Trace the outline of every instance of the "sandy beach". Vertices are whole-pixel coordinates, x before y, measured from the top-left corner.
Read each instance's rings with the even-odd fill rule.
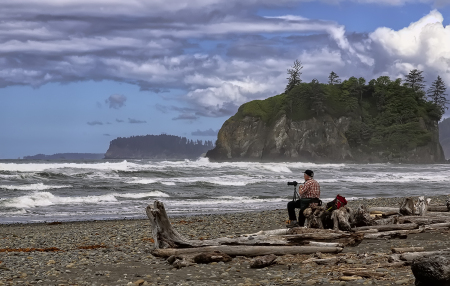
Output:
[[[153,246],[148,220],[122,220],[118,221],[58,222],[42,224],[22,224],[0,225],[0,285],[28,285],[32,284],[45,285],[414,285],[414,277],[409,266],[389,267],[387,263],[393,247],[423,246],[427,251],[450,248],[449,229],[408,235],[407,239],[364,240],[361,244],[355,247],[346,247],[338,256],[341,262],[336,265],[318,265],[314,262],[302,263],[308,259],[315,256],[329,257],[333,254],[291,255],[278,257],[274,265],[261,269],[249,268],[251,258],[237,257],[227,263],[198,264],[176,270],[162,258],[154,257],[151,253]],[[288,213],[284,209],[266,211],[215,215],[180,217],[172,217],[171,221],[176,230],[187,238],[196,239],[206,239],[227,236],[232,236],[264,230],[284,228]],[[383,274],[376,278],[362,278],[355,281],[347,282],[339,280],[343,272],[355,268],[362,268]],[[348,202],[351,208],[363,203],[367,206],[397,206],[402,198],[389,198],[387,199],[370,199]],[[433,204],[444,204],[448,196],[432,197]]]

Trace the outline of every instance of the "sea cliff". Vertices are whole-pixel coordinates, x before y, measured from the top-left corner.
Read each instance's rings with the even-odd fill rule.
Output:
[[[439,140],[438,117],[435,106],[398,81],[389,81],[380,87],[376,81],[367,85],[356,94],[348,92],[350,84],[345,81],[338,85],[323,85],[303,84],[295,88],[292,92],[282,94],[263,100],[252,101],[241,106],[236,114],[225,122],[219,132],[215,148],[207,152],[206,156],[215,161],[286,161],[371,163],[384,162],[413,163],[438,163],[446,161]],[[321,93],[319,101],[314,97],[314,93]],[[385,91],[380,98],[380,93],[386,85]]]

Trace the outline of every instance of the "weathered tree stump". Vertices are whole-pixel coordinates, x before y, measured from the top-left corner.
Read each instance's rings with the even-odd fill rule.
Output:
[[[346,206],[345,206],[333,211],[331,215],[331,217],[333,221],[333,229],[336,230],[350,231],[351,230],[351,226],[350,219],[352,215],[352,213],[351,209]]]
[[[313,208],[309,208],[305,209],[303,213],[306,218],[305,226],[309,228],[325,229],[332,228],[332,224],[331,213],[327,211],[326,211],[324,207],[317,207]]]
[[[352,220],[353,224],[354,227],[375,225],[374,219],[372,219],[368,210],[364,205],[360,205],[352,214],[353,214]]]
[[[400,212],[403,216],[404,215],[410,216],[415,214],[415,210],[414,206],[415,204],[413,198],[409,197],[405,198],[404,198],[400,206]]]

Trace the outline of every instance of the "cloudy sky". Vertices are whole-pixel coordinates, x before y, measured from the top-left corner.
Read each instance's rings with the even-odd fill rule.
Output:
[[[263,99],[283,92],[286,82],[286,71],[297,58],[304,64],[302,79],[306,82],[316,78],[323,83],[332,70],[343,79],[353,76],[363,76],[368,80],[383,75],[401,77],[415,67],[423,70],[429,84],[438,74],[450,85],[450,1],[446,0],[340,0],[318,1],[288,0],[187,0],[1,0],[0,8],[0,158],[15,158],[39,153],[84,152],[104,153],[112,138],[167,133],[195,139],[213,140],[224,121],[236,112],[238,105],[254,99]]]

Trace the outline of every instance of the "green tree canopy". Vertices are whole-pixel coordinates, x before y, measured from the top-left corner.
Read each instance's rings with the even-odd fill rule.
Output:
[[[288,68],[287,72],[289,76],[287,79],[288,79],[288,83],[285,89],[285,92],[287,92],[291,91],[294,87],[298,86],[301,82],[301,78],[300,77],[302,73],[301,71],[303,67],[300,61],[296,60],[295,59],[293,67],[289,69]]]

